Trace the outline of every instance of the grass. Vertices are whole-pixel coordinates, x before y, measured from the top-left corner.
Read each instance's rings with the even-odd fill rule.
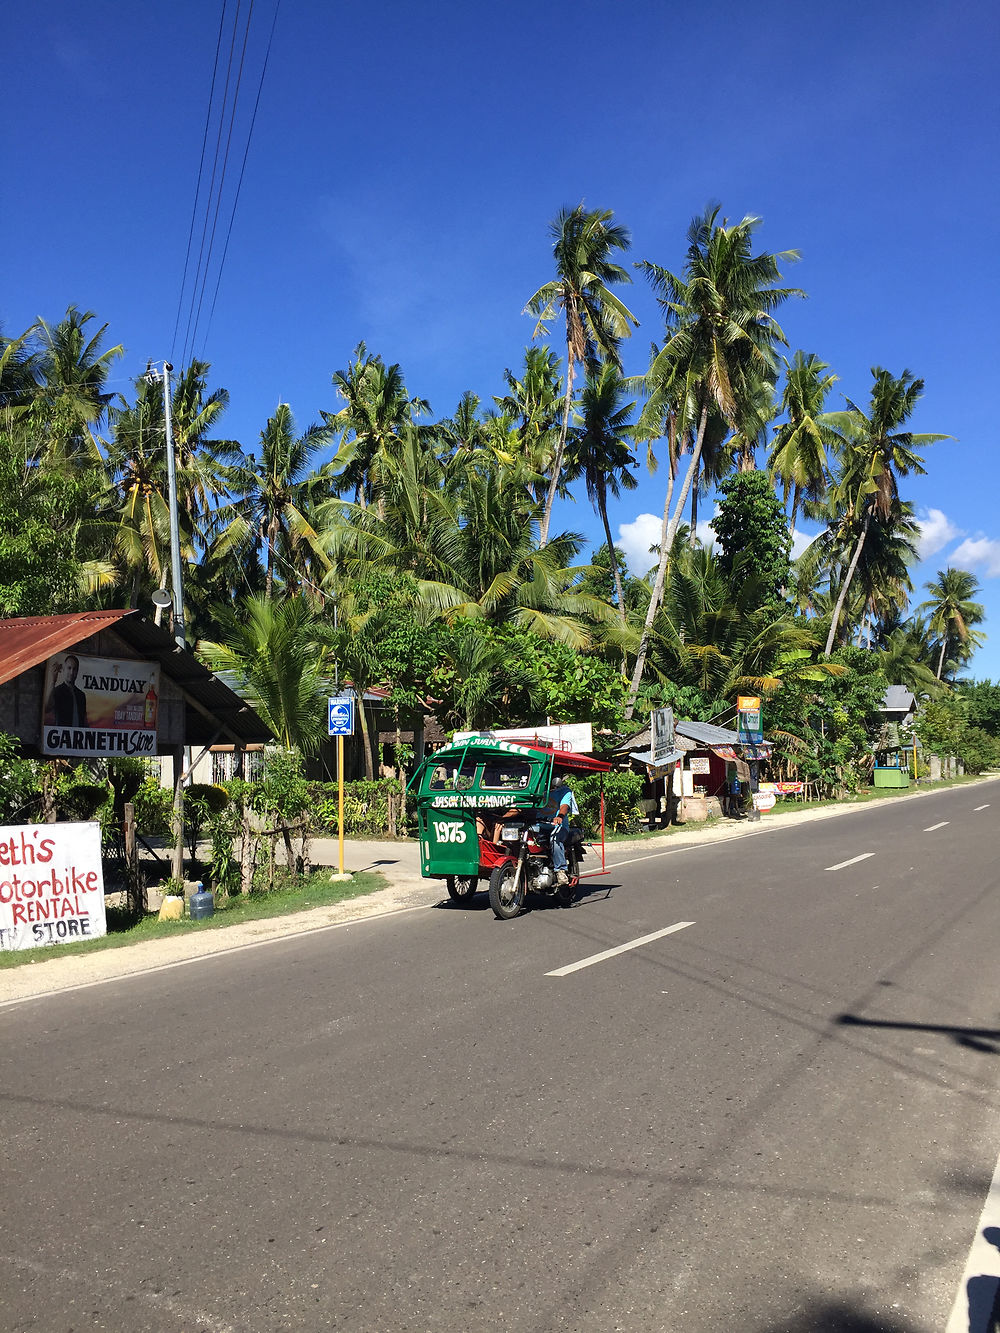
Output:
[[[0,969],[16,967],[54,958],[129,946],[149,940],[166,939],[204,931],[222,929],[245,922],[287,915],[373,893],[384,887],[386,881],[382,875],[372,872],[355,874],[350,881],[332,883],[328,871],[315,871],[309,878],[292,887],[218,901],[214,916],[195,920],[186,917],[176,921],[160,921],[154,912],[136,923],[128,924],[122,912],[108,909],[108,935],[94,939],[21,950],[0,951]]]

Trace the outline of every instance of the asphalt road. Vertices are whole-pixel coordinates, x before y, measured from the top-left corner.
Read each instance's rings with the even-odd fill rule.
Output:
[[[469,910],[442,904],[0,1010],[3,1146],[0,1199],[0,1328],[67,1330],[490,1330],[667,1333],[934,1333],[945,1328],[1000,1150],[1000,1000],[998,996],[1000,787],[991,783],[701,849],[626,853],[571,911],[542,905],[511,923],[496,922],[482,893]],[[549,974],[683,922],[690,925],[561,975]]]

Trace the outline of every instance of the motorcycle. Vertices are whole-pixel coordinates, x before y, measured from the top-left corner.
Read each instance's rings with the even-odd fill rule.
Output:
[[[501,919],[512,919],[523,911],[527,892],[555,895],[561,906],[572,907],[579,885],[580,863],[586,852],[582,830],[571,827],[565,843],[567,866],[565,883],[559,883],[552,859],[552,833],[534,824],[519,822],[506,822],[500,833],[501,845],[508,857],[491,871],[489,883],[489,900],[495,915]]]

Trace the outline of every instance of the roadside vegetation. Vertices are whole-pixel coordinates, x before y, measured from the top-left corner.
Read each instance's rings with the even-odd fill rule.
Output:
[[[189,836],[213,846],[204,877],[233,898],[250,896],[264,873],[309,874],[307,835],[332,831],[331,792],[306,788],[304,766],[318,749],[334,679],[384,691],[396,742],[382,745],[362,714],[366,788],[349,794],[349,832],[406,831],[402,789],[414,756],[401,736],[429,708],[447,730],[536,723],[548,717],[593,723],[599,751],[610,753],[661,705],[691,719],[730,722],[738,692],[763,695],[771,778],[804,781],[831,798],[867,784],[876,752],[913,738],[887,734],[878,711],[888,684],[906,686],[920,701],[915,730],[924,751],[954,756],[972,773],[1000,764],[1000,685],[966,679],[984,621],[973,574],[946,567],[919,594],[912,583],[920,527],[904,488],[948,430],[912,432],[925,382],[911,369],[882,366],[875,346],[868,382],[843,386],[821,351],[791,348],[782,324],[804,293],[786,281],[798,254],[760,249],[757,217],[729,221],[716,206],[695,218],[674,256],[632,256],[629,232],[609,210],[562,210],[551,225],[552,266],[523,298],[530,343],[444,414],[434,412],[397,363],[362,342],[331,376],[328,406],[310,423],[281,403],[252,440],[232,440],[225,429],[229,396],[202,359],[177,369],[172,396],[189,645],[249,699],[280,740],[259,781],[191,801]],[[163,384],[142,374],[117,391],[125,351],[95,314],[70,305],[62,317],[0,338],[0,615],[7,617],[126,605],[149,609],[152,591],[170,582]],[[110,831],[127,784],[148,838],[159,832],[165,814],[154,784],[114,766],[66,769],[21,760],[0,745],[0,818],[37,819],[46,802],[64,817],[100,817]],[[644,471],[656,472],[666,491],[660,534],[645,571],[631,573],[613,542],[607,500],[637,487]],[[633,280],[651,283],[661,311],[645,373],[626,377],[621,354],[637,323],[626,301]],[[557,526],[556,499],[587,495],[605,540],[590,552],[580,532]],[[624,793],[609,826],[624,834],[637,828],[635,796]],[[804,520],[819,532],[802,551],[795,540]],[[248,863],[244,841],[260,834]]]

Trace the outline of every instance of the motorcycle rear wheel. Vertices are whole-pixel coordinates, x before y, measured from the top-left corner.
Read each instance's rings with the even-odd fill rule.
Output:
[[[518,867],[516,862],[509,861],[494,869],[490,876],[489,889],[489,901],[496,917],[502,920],[511,920],[523,911],[525,897],[524,876],[522,871],[520,881],[515,888]]]
[[[569,878],[568,883],[557,886],[557,897],[561,906],[566,907],[572,906],[575,900],[579,884],[579,862],[577,856],[571,851],[567,859],[567,873]]]

